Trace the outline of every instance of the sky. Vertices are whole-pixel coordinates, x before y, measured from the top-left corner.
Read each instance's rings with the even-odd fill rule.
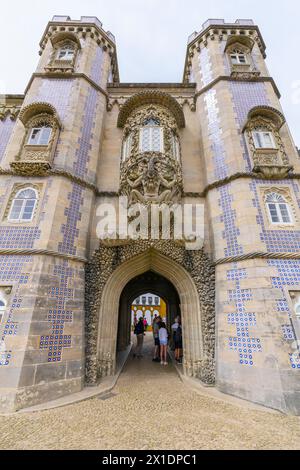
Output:
[[[55,15],[67,15],[74,19],[78,19],[82,16],[96,16],[103,24],[103,29],[111,31],[116,37],[121,82],[180,82],[182,78],[188,36],[195,31],[199,31],[206,20],[212,18],[222,18],[229,22],[233,22],[238,18],[254,20],[259,26],[267,46],[267,64],[270,72],[278,86],[282,96],[282,106],[296,144],[300,148],[300,58],[299,54],[300,34],[299,22],[300,12],[299,0],[170,0],[44,0],[9,0],[1,5],[0,47],[1,55],[0,93],[23,93],[38,62],[39,43],[48,21]]]

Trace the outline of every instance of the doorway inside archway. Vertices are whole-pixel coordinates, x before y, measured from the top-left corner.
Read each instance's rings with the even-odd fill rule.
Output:
[[[170,333],[170,344],[172,347],[172,340],[171,327],[174,322],[176,317],[181,316],[179,294],[171,282],[161,275],[153,271],[149,271],[132,279],[124,288],[120,298],[118,326],[117,354],[127,349],[133,339],[133,326],[136,320],[142,318],[146,320],[148,325],[147,338],[147,344],[150,342],[149,335],[152,339],[152,326],[155,315],[160,316],[165,322]]]
[[[163,322],[167,322],[167,305],[163,298],[153,293],[143,293],[142,295],[136,298],[131,306],[131,327],[133,332],[136,325],[140,318],[142,318],[146,333],[153,331],[153,323],[157,317],[161,318]]]

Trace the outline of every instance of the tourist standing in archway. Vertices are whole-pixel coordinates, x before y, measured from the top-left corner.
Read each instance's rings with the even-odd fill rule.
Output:
[[[145,329],[144,328],[144,324],[143,317],[141,317],[135,327],[134,332],[137,338],[137,341],[135,351],[133,355],[133,357],[142,357],[142,351],[144,339],[144,333]]]
[[[160,362],[160,350],[159,331],[159,326],[162,320],[160,316],[155,316],[152,327],[153,331],[154,345],[154,353],[153,362]]]
[[[168,335],[168,331],[164,322],[159,323],[159,340],[160,344],[161,364],[164,365],[168,365],[167,358]]]
[[[178,322],[177,327],[174,331],[174,335],[175,353],[175,360],[179,363],[181,363],[182,351],[183,347],[182,342],[182,330],[181,321],[179,317],[178,316],[177,324]]]

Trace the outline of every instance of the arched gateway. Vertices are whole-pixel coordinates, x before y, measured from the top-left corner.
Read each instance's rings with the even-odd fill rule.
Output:
[[[88,384],[96,383],[99,378],[109,375],[113,375],[115,371],[118,335],[118,326],[120,306],[120,300],[125,287],[139,276],[150,271],[156,273],[167,281],[165,285],[173,286],[178,294],[184,330],[184,374],[199,378],[207,383],[214,383],[214,340],[215,336],[214,307],[214,269],[203,251],[190,252],[170,241],[151,242],[145,241],[140,241],[121,247],[103,247],[95,253],[87,269],[87,290],[86,294],[87,322],[86,326],[87,340],[86,375]],[[149,288],[146,282],[145,287]]]

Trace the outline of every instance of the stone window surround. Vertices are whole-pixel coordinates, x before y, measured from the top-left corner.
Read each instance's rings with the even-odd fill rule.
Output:
[[[181,153],[180,140],[176,120],[167,109],[160,105],[153,105],[143,106],[135,110],[129,117],[124,127],[122,160],[128,159],[132,154],[143,153],[140,148],[141,131],[144,126],[144,121],[151,119],[159,120],[162,131],[161,135],[162,151],[157,153],[171,154],[172,157],[180,162],[181,158],[180,157]],[[174,149],[173,139],[176,139],[179,155],[173,155]],[[130,148],[126,147],[126,143],[129,137],[130,141]]]
[[[8,220],[9,222],[18,223],[25,223],[30,222],[34,219],[35,209],[38,202],[38,194],[35,188],[29,186],[26,188],[22,189],[17,192],[15,196],[12,200],[10,210],[8,216]],[[30,201],[34,200],[34,205],[31,211],[31,215],[30,219],[28,219],[24,218],[24,203],[25,201],[25,208],[26,206],[26,201],[28,201],[29,199]],[[16,200],[22,200],[22,206],[20,209],[19,214],[19,218],[12,218],[12,211],[14,207]],[[34,193],[34,197],[28,198],[20,198],[21,193],[28,191],[29,191]],[[21,217],[22,214],[22,219]]]
[[[81,43],[76,34],[69,32],[60,32],[51,37],[52,50],[48,64],[44,67],[47,72],[67,71],[70,72],[74,72],[76,63],[78,56],[79,52],[81,49]],[[71,60],[63,60],[58,58],[59,53],[64,47],[68,47],[74,49],[74,54]]]
[[[299,213],[297,202],[291,193],[289,186],[279,185],[281,186],[265,186],[260,188],[259,192],[259,196],[260,204],[263,209],[262,212],[266,228],[269,230],[297,230],[299,223],[300,218]],[[272,193],[276,193],[284,197],[285,200],[288,205],[289,211],[292,221],[291,223],[276,223],[272,222],[269,211],[266,201],[266,196]]]
[[[19,116],[20,120],[24,126],[24,132],[19,152],[11,164],[12,169],[17,173],[28,176],[36,174],[41,174],[46,170],[51,169],[53,159],[60,132],[62,125],[56,110],[53,106],[48,103],[42,102],[34,102],[22,109]],[[51,135],[47,145],[30,145],[28,142],[33,128],[44,127],[46,126],[52,129]]]
[[[16,225],[20,226],[29,227],[36,226],[36,220],[39,215],[41,210],[41,206],[40,202],[44,196],[45,186],[44,182],[37,182],[33,183],[27,182],[29,183],[15,183],[11,189],[9,193],[7,203],[3,204],[4,210],[1,219],[3,223],[14,226]],[[30,221],[15,221],[9,220],[9,216],[13,201],[16,196],[20,191],[27,189],[34,189],[37,194],[37,202],[35,206],[33,217]]]
[[[253,172],[262,173],[269,179],[279,177],[283,180],[293,168],[290,164],[280,132],[281,129],[285,122],[284,116],[277,109],[267,106],[259,106],[250,110],[246,123],[242,129],[246,142],[249,154],[252,160],[253,166]],[[255,141],[254,132],[264,130],[271,133],[274,141],[274,148],[257,148]]]

